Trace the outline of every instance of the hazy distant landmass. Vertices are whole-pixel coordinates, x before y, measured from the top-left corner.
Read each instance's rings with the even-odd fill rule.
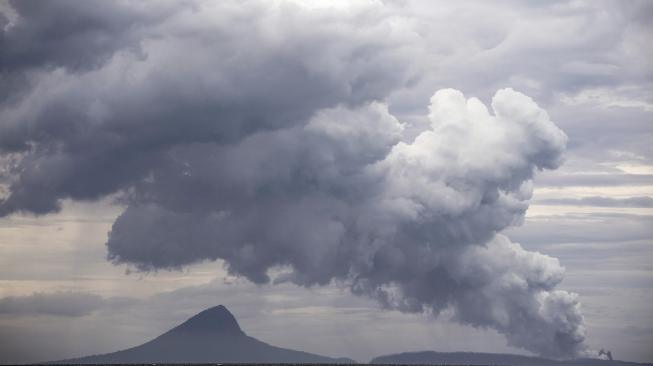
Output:
[[[111,353],[51,362],[53,364],[102,364],[201,363],[263,363],[272,364],[276,363],[291,364],[352,364],[356,361],[346,358],[334,358],[272,346],[247,335],[243,332],[235,318],[224,306],[220,305],[202,311],[181,324],[160,336],[144,344],[124,350]],[[456,352],[443,352],[425,351],[402,353],[377,357],[372,360],[371,364],[492,365],[517,366],[653,366],[652,364],[594,359],[582,359],[559,361],[537,357],[507,354]]]
[[[598,359],[580,359],[560,361],[537,357],[507,354],[483,353],[459,352],[444,352],[424,351],[422,352],[411,352],[382,356],[375,358],[370,362],[373,364],[436,364],[459,365],[492,365],[515,366],[653,366],[653,364],[649,364],[619,361],[614,361]]]
[[[285,363],[354,363],[354,361],[346,358],[332,358],[309,353],[272,346],[247,335],[242,331],[235,318],[224,306],[220,305],[203,311],[189,319],[180,325],[152,340],[139,346],[116,352],[104,354],[51,362],[55,364],[105,364],[128,363]]]

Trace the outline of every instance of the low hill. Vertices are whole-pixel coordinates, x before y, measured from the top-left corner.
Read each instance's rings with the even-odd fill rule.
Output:
[[[579,359],[559,361],[538,357],[509,354],[482,353],[460,352],[446,352],[425,351],[421,352],[411,352],[382,356],[375,358],[370,362],[373,364],[436,364],[459,365],[492,365],[515,366],[653,366],[653,364],[647,364],[612,360],[592,359]]]

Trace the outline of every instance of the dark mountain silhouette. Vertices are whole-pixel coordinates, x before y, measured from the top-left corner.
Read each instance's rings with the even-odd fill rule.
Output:
[[[411,352],[382,356],[375,358],[370,362],[373,364],[436,364],[459,365],[492,365],[515,366],[653,366],[653,364],[649,364],[619,361],[615,360],[589,359],[589,358],[559,361],[537,357],[508,354],[457,352],[446,352],[425,351],[421,352]]]
[[[189,319],[185,322],[160,336],[142,345],[117,352],[105,354],[52,362],[62,364],[152,363],[311,363],[353,363],[353,360],[341,358],[337,359],[273,346],[246,335],[241,329],[234,317],[224,306],[220,305],[203,311]]]

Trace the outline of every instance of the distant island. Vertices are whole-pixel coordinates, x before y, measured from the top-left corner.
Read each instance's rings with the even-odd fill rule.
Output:
[[[348,358],[335,358],[272,346],[247,335],[240,327],[236,319],[226,307],[219,305],[200,312],[174,328],[150,341],[135,347],[111,353],[87,356],[78,358],[48,362],[52,364],[141,364],[164,363],[249,363],[320,364],[353,364],[357,362]],[[580,359],[560,361],[538,357],[508,354],[424,351],[403,353],[377,357],[371,360],[370,364],[469,365],[540,366],[653,366],[648,364],[597,359]]]
[[[124,350],[111,353],[51,362],[53,364],[113,364],[136,363],[298,363],[320,363],[325,364],[356,363],[352,360],[344,358],[334,358],[272,346],[247,335],[242,331],[236,320],[226,307],[219,305],[200,312],[183,323],[160,336],[144,344]]]
[[[514,366],[653,366],[653,364],[649,364],[619,361],[615,360],[592,359],[588,358],[558,361],[539,357],[508,354],[486,353],[458,352],[446,352],[424,351],[422,352],[411,352],[382,356],[375,358],[370,362],[373,364],[387,364],[452,365],[491,365]]]

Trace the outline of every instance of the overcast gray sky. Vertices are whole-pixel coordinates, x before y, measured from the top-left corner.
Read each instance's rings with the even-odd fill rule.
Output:
[[[107,352],[142,343],[205,308],[224,303],[249,335],[279,346],[364,361],[383,354],[419,350],[509,352],[564,358],[591,355],[600,348],[611,349],[616,359],[653,362],[653,58],[652,1],[360,1],[356,2],[286,1],[163,2],[0,1],[0,362],[31,362]]]

